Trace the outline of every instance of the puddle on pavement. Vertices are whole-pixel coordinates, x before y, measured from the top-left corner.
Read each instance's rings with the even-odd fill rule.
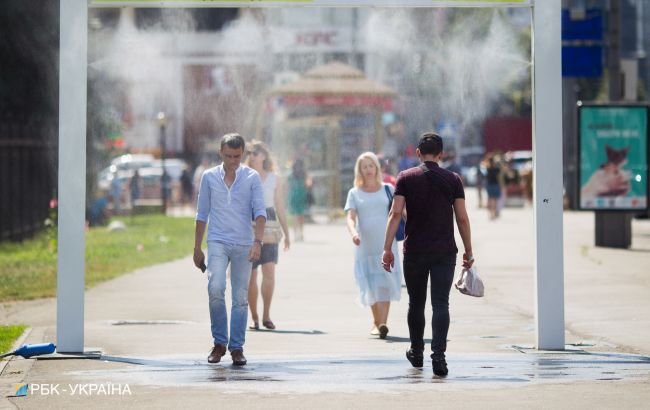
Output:
[[[445,379],[433,376],[430,362],[425,361],[424,369],[412,369],[404,359],[391,356],[357,358],[315,356],[287,359],[276,357],[260,357],[249,354],[249,365],[242,367],[233,367],[227,355],[221,364],[207,364],[204,358],[175,357],[170,359],[150,358],[130,358],[103,355],[100,360],[130,364],[122,368],[71,372],[67,374],[88,380],[110,380],[114,382],[158,386],[187,386],[202,387],[217,384],[234,391],[305,393],[329,391],[349,392],[360,391],[380,391],[395,392],[407,389],[416,389],[433,383],[454,387],[503,387],[507,385],[524,385],[529,383],[568,382],[604,380],[647,380],[650,375],[650,357],[623,354],[580,352],[581,353],[477,354],[448,355],[450,374]]]

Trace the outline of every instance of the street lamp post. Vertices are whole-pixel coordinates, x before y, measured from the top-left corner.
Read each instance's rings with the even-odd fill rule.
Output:
[[[169,177],[167,173],[165,165],[166,153],[166,131],[167,119],[164,112],[160,111],[157,115],[158,123],[160,131],[161,165],[162,163],[161,189],[162,211],[163,215],[166,215],[167,208]]]

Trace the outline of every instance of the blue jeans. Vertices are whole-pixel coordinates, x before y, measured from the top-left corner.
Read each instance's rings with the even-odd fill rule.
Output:
[[[251,246],[243,245],[234,245],[211,241],[208,244],[208,264],[207,262],[209,306],[211,322],[211,328],[214,344],[221,344],[228,347],[229,351],[243,349],[247,324],[248,290],[252,264],[248,259]],[[226,273],[229,262],[231,269],[230,275],[232,291],[232,300],[230,330],[230,340],[228,336],[228,319],[225,301],[226,279]]]

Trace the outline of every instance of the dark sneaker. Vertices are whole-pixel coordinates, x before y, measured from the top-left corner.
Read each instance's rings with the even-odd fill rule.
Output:
[[[448,371],[447,364],[444,358],[434,358],[436,359],[432,359],[432,363],[433,371],[436,376],[444,377],[448,375]]]
[[[231,351],[232,362],[233,360],[233,365],[238,366],[242,366],[247,364],[247,361],[243,353],[243,350],[239,349],[238,349]]]
[[[417,350],[411,349],[407,351],[406,352],[406,357],[413,367],[419,368],[423,367],[423,352]]]
[[[219,363],[221,359],[225,354],[227,349],[225,345],[217,344],[215,344],[209,356],[208,357],[208,363]]]

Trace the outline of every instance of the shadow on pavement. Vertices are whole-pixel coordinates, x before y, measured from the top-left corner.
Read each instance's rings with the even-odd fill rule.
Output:
[[[262,329],[250,329],[249,327],[248,331],[251,332],[265,332],[269,333],[288,334],[314,335],[324,335],[328,333],[322,331],[316,330],[307,331],[295,330],[280,330],[274,329],[276,330]]]

